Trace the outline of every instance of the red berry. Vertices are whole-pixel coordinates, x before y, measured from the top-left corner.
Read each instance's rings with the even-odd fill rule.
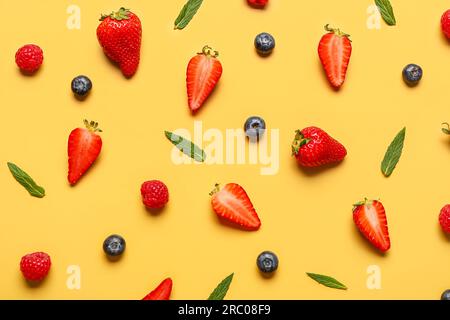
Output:
[[[186,76],[188,103],[191,112],[194,113],[201,107],[212,92],[220,79],[223,71],[221,63],[217,58],[219,53],[206,45],[202,50],[202,53],[198,54],[189,61]]]
[[[255,231],[259,229],[261,225],[261,222],[255,209],[249,197],[244,189],[239,185],[235,183],[227,183],[221,190],[218,184],[216,184],[216,188],[211,192],[212,197],[211,202],[214,212],[221,218],[241,227],[242,229],[250,231]]]
[[[441,209],[439,217],[439,222],[444,232],[449,233],[450,233],[450,204],[447,204]]]
[[[320,128],[312,126],[305,128],[302,130],[297,130],[292,146],[292,153],[296,158],[299,164],[304,167],[317,167],[328,164],[342,161],[347,154],[345,147],[339,142],[333,138]]]
[[[143,298],[142,300],[170,300],[170,297],[172,289],[173,283],[171,279],[172,278],[167,278],[161,282],[156,289],[155,289]]]
[[[339,89],[344,83],[352,51],[352,46],[350,38],[349,40],[349,35],[336,28],[331,28],[328,24],[324,27],[327,32],[320,40],[318,48],[318,54],[328,79],[333,88]]]
[[[75,185],[85,172],[90,168],[101,152],[102,146],[102,138],[96,133],[103,131],[98,128],[98,122],[83,120],[86,128],[76,128],[70,133],[68,141],[68,162],[69,166],[68,175],[68,180],[71,185]]]
[[[118,64],[123,74],[128,78],[133,76],[136,72],[138,68],[140,60],[140,53],[142,33],[142,29],[141,22],[137,15],[136,15],[128,9],[121,8],[117,11],[107,15],[102,15],[100,21],[102,21],[97,28],[97,37],[99,42],[102,47],[104,52],[110,59]]]
[[[167,186],[162,182],[158,180],[150,180],[152,181],[147,181],[142,184],[141,189],[142,200],[144,204],[147,208],[154,209],[163,208],[169,199],[169,195]]]
[[[367,239],[377,248],[384,253],[389,250],[391,246],[386,215],[385,210],[382,203],[378,201],[366,199],[355,204],[353,210],[353,218],[354,222],[360,231],[364,236]]]
[[[258,8],[263,8],[267,5],[268,1],[269,0],[247,0],[248,4],[253,7]]]
[[[39,69],[43,62],[43,53],[42,49],[38,46],[33,44],[29,44],[22,47],[16,52],[15,59],[16,63],[20,69],[24,72],[29,73],[33,73]]]
[[[43,252],[37,252],[29,254],[22,257],[20,264],[20,269],[22,273],[26,280],[31,281],[40,281],[44,279],[47,275],[50,269],[51,265],[51,260],[49,255]]]
[[[450,9],[445,12],[444,13],[441,18],[441,27],[443,32],[448,39],[450,39]]]

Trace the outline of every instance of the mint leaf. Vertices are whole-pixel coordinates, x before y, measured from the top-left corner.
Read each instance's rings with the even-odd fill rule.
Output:
[[[406,130],[406,127],[399,132],[389,146],[387,150],[383,160],[381,164],[381,169],[383,173],[388,178],[392,173],[398,162],[402,153],[402,149],[403,149]]]
[[[184,5],[174,23],[174,29],[178,29],[180,30],[185,28],[192,19],[197,12],[201,5],[203,1],[204,0],[188,0],[186,4]]]
[[[210,295],[208,299],[209,300],[223,300],[228,290],[233,278],[234,274],[235,273],[232,273],[223,280],[214,290]]]
[[[375,0],[375,3],[378,7],[381,15],[384,20],[389,26],[393,26],[396,25],[396,22],[392,6],[389,0]]]
[[[188,3],[186,3],[183,7],[175,21],[174,24],[175,25],[174,29],[177,29],[177,25],[180,23],[184,16],[185,16],[188,5]]]
[[[195,160],[199,162],[204,162],[206,158],[206,155],[204,151],[199,147],[190,141],[169,131],[165,131],[165,136],[181,151],[188,156]]]
[[[331,277],[323,275],[312,273],[307,273],[309,272],[305,273],[311,278],[317,282],[325,286],[336,289],[347,290],[346,286],[335,279]]]
[[[37,185],[31,177],[25,172],[17,166],[15,164],[8,162],[7,164],[10,171],[15,179],[28,191],[30,195],[41,198],[45,196],[45,191],[43,187]]]

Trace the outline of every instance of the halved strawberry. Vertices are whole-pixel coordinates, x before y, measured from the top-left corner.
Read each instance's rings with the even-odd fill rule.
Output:
[[[171,278],[167,278],[161,282],[156,289],[155,289],[143,298],[142,300],[169,300],[171,295],[172,287],[173,284]]]
[[[354,205],[353,214],[353,220],[360,231],[372,244],[382,252],[386,252],[390,247],[390,241],[385,210],[381,202],[374,200],[368,200],[366,199]]]
[[[75,128],[70,134],[68,141],[68,161],[69,163],[68,180],[71,185],[75,185],[81,177],[90,167],[97,158],[102,148],[102,140],[100,136],[95,133],[97,132],[101,132],[97,122],[84,120],[85,128]]]
[[[259,229],[261,225],[260,220],[246,192],[240,185],[233,183],[228,183],[220,191],[217,183],[215,190],[209,194],[212,195],[211,202],[213,209],[218,216],[227,220],[239,226],[244,229],[253,231]]]
[[[336,89],[340,88],[344,82],[348,66],[352,51],[352,46],[348,34],[344,33],[339,29],[330,28],[328,24],[324,27],[327,32],[321,39],[318,47],[318,51],[320,59],[330,83]]]
[[[220,62],[217,58],[219,53],[208,46],[202,48],[202,52],[198,54],[190,60],[187,69],[187,74],[186,78],[187,84],[188,104],[191,111],[194,112],[200,108],[214,89],[222,74],[222,66]]]

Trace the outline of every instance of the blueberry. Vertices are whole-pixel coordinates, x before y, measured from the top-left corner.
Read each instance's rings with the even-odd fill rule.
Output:
[[[92,83],[91,81],[88,77],[81,75],[74,78],[71,83],[71,88],[74,94],[78,96],[79,97],[84,97],[89,93],[92,88]]]
[[[115,257],[120,255],[124,252],[126,245],[126,243],[124,239],[119,235],[111,235],[104,240],[103,245],[103,249],[106,254],[111,257]]]
[[[260,271],[264,273],[270,273],[275,271],[278,267],[278,259],[276,255],[272,252],[268,251],[264,251],[258,256],[257,261],[257,265]]]
[[[264,55],[268,55],[271,53],[275,46],[275,40],[271,34],[267,33],[261,33],[256,36],[254,43],[256,49],[259,54]]]
[[[422,68],[419,66],[415,64],[408,64],[403,70],[403,78],[406,83],[410,86],[414,86],[418,84],[422,77],[423,73]]]
[[[444,291],[441,296],[441,300],[450,300],[450,289],[449,289],[445,291]]]
[[[256,116],[252,116],[247,119],[244,125],[244,129],[247,136],[251,138],[258,138],[258,139],[264,134],[266,127],[265,121],[260,117]]]

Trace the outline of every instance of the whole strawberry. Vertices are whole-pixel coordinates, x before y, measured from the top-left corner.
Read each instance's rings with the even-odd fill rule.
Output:
[[[441,19],[441,28],[447,39],[450,39],[450,9],[446,11],[445,11],[442,16]]]
[[[150,209],[157,209],[161,208],[165,206],[169,199],[169,194],[167,186],[162,182],[158,180],[145,181],[141,186],[141,192],[142,200],[145,206]]]
[[[36,252],[34,253],[28,254],[22,257],[20,264],[20,269],[25,279],[29,281],[40,281],[44,279],[47,275],[50,269],[51,265],[51,260],[49,255],[43,252]]]
[[[297,130],[292,146],[292,153],[296,158],[300,165],[306,167],[316,167],[331,163],[341,162],[346,156],[347,152],[344,146],[334,139],[321,129],[316,127],[308,127],[301,130]]]
[[[108,15],[102,15],[100,19],[101,23],[97,28],[97,37],[99,42],[102,47],[105,54],[114,62],[118,64],[123,74],[127,77],[132,77],[136,72],[138,68],[140,60],[140,53],[142,33],[141,23],[138,17],[128,9],[120,8],[117,12],[113,12]]]
[[[441,227],[444,232],[449,233],[450,233],[450,205],[448,204],[441,209],[439,217],[439,222]]]

